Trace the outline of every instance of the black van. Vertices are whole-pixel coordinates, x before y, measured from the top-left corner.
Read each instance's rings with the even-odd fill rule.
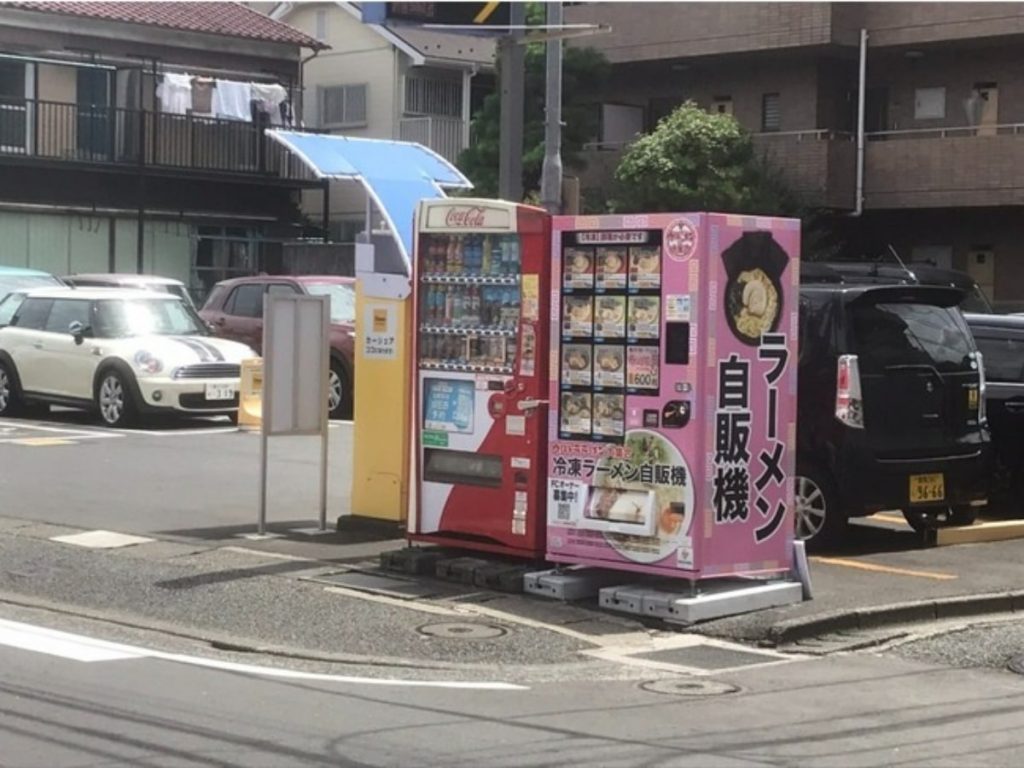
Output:
[[[835,543],[842,537],[848,518],[899,509],[916,529],[943,524],[966,524],[974,520],[978,508],[985,505],[991,441],[984,423],[984,378],[981,358],[958,306],[964,292],[952,287],[816,280],[813,276],[800,289],[800,339],[796,501],[797,536],[816,547]]]

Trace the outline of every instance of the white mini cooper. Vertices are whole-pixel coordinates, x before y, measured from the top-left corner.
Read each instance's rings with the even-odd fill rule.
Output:
[[[0,416],[14,415],[29,406],[55,404],[97,411],[106,425],[123,427],[145,412],[177,412],[195,414],[237,414],[241,360],[258,356],[246,345],[212,337],[197,312],[177,297],[140,290],[96,288],[52,288],[13,293],[0,303]]]

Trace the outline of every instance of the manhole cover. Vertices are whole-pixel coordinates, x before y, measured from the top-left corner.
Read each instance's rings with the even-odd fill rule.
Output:
[[[734,693],[740,690],[738,686],[711,680],[704,680],[688,678],[676,678],[659,680],[642,683],[640,687],[644,690],[655,693],[679,696],[714,696]]]
[[[418,631],[426,635],[434,637],[478,640],[496,638],[506,634],[506,630],[498,626],[487,624],[463,622],[445,622],[426,625],[419,627]]]
[[[1017,674],[1024,675],[1024,655],[1018,655],[1011,658],[1008,664],[1009,670]]]

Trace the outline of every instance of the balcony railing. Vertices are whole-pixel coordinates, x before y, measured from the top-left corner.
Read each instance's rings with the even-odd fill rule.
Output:
[[[305,167],[282,147],[265,135],[265,127],[255,123],[190,115],[177,115],[143,110],[38,100],[0,100],[0,161],[5,155],[44,160],[149,166],[207,172],[253,174],[292,179],[310,179]]]
[[[464,122],[457,118],[434,116],[401,117],[399,124],[399,140],[417,142],[433,150],[452,163],[456,162],[460,153],[466,148],[464,136]]]
[[[1024,124],[1018,123],[1000,124],[927,128],[902,129],[870,132],[866,134],[866,140],[871,141],[896,140],[931,138],[948,138],[1005,135],[1016,135],[1024,133]]]

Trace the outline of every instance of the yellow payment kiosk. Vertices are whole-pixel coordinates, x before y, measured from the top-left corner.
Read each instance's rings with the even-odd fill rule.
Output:
[[[384,266],[391,246],[384,238],[374,235],[371,243],[356,243],[357,282],[355,383],[353,448],[352,517],[399,523],[404,522],[409,492],[410,381],[409,356],[411,352],[410,279],[407,275],[375,271]]]

